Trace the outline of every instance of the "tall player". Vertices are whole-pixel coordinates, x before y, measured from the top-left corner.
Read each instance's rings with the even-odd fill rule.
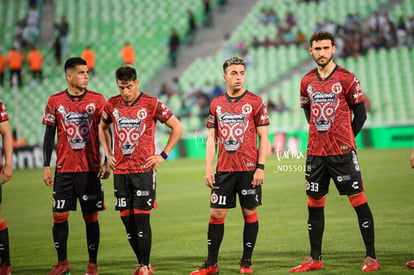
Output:
[[[414,169],[414,147],[410,157],[410,163],[412,168]],[[414,269],[414,261],[410,261],[406,263],[406,267],[410,269]]]
[[[357,157],[355,137],[361,129],[366,119],[366,113],[363,96],[359,82],[354,74],[333,62],[333,56],[336,49],[333,36],[330,32],[318,31],[311,36],[309,52],[318,66],[302,78],[300,89],[300,101],[309,125],[309,133],[306,166],[306,192],[308,196],[308,229],[310,241],[310,257],[306,258],[299,266],[292,268],[290,272],[301,272],[320,269],[324,268],[322,257],[322,239],[324,228],[324,215],[325,197],[328,192],[330,179],[332,178],[340,194],[347,196],[357,215],[360,229],[366,248],[366,255],[362,269],[364,272],[377,270],[379,266],[375,253],[374,240],[374,223],[372,214],[366,199]]]
[[[51,96],[47,104],[43,121],[46,126],[44,141],[44,182],[49,186],[53,186],[53,237],[58,256],[58,263],[48,275],[69,274],[71,269],[67,256],[68,222],[69,211],[76,210],[77,198],[79,200],[86,226],[87,243],[89,258],[86,275],[97,275],[97,258],[100,236],[100,230],[98,220],[98,211],[105,210],[103,188],[101,179],[109,177],[110,169],[108,164],[101,165],[99,135],[98,127],[105,100],[102,95],[87,89],[89,79],[86,61],[78,57],[73,57],[66,61],[64,67],[68,88]],[[53,181],[50,166],[50,162],[54,144],[56,129],[58,133],[57,142],[57,152],[56,171]]]
[[[231,57],[224,62],[223,67],[224,73],[223,78],[227,85],[227,92],[213,100],[210,107],[207,125],[209,129],[206,146],[206,161],[205,184],[211,189],[210,206],[210,218],[208,228],[208,258],[199,269],[191,273],[191,275],[218,274],[219,270],[217,262],[219,250],[224,233],[224,222],[228,209],[236,207],[236,193],[238,196],[244,218],[243,253],[240,263],[240,273],[253,273],[251,258],[258,233],[258,219],[256,207],[261,205],[262,190],[261,186],[264,181],[264,167],[269,144],[268,137],[268,128],[269,120],[264,102],[260,97],[245,89],[244,85],[245,77],[245,61],[238,57]],[[212,171],[218,145],[219,149],[216,172]],[[260,143],[257,147],[257,137]]]
[[[0,275],[11,275],[11,265],[10,261],[8,228],[7,224],[2,215],[1,206],[2,208],[2,190],[1,186],[10,180],[12,176],[12,160],[13,148],[12,135],[9,124],[7,111],[2,101],[0,99],[0,134],[2,138],[3,150],[4,155],[5,159],[5,164],[1,168],[0,173],[0,177],[2,177],[0,188],[0,266]]]
[[[183,131],[183,127],[179,121],[166,106],[157,99],[146,94],[138,89],[139,85],[135,68],[130,65],[125,65],[118,68],[115,73],[117,86],[120,94],[111,98],[106,102],[99,128],[99,132],[103,147],[110,166],[114,172],[114,193],[116,201],[116,209],[120,211],[121,219],[125,227],[129,242],[137,258],[138,265],[133,275],[148,275],[154,272],[150,264],[150,257],[152,238],[150,219],[150,210],[156,207],[156,188],[155,175],[156,167],[166,159],[178,141]],[[161,154],[155,154],[154,134],[157,120],[171,129],[169,139]],[[114,153],[112,153],[111,138],[109,131],[109,125],[113,123],[114,135]]]

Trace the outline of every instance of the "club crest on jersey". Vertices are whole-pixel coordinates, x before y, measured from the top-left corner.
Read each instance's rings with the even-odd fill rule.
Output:
[[[325,93],[317,91],[313,91],[312,86],[308,85],[307,91],[308,91],[310,98],[312,102],[312,118],[315,124],[316,130],[320,132],[325,132],[329,130],[335,119],[335,114],[340,102],[338,95],[342,92],[342,85],[338,82],[332,85],[330,93]]]
[[[64,106],[60,105],[58,108],[58,110],[62,115],[64,123],[63,124],[64,131],[66,132],[68,142],[70,146],[73,150],[78,151],[84,149],[87,141],[90,139],[90,130],[92,127],[93,121],[90,117],[90,113],[88,112],[83,113],[79,113],[71,111],[67,112]],[[88,107],[85,109],[88,110]]]
[[[211,196],[211,201],[213,204],[217,203],[218,199],[218,198],[217,194],[213,193]]]
[[[86,106],[86,112],[90,114],[96,113],[95,112],[96,108],[94,103],[90,103],[90,104]]]
[[[217,106],[216,110],[220,126],[219,130],[221,134],[220,140],[224,145],[224,149],[228,152],[236,152],[244,140],[244,136],[245,132],[249,125],[248,114],[252,113],[252,108],[250,104],[245,104],[241,109],[241,114],[234,114],[227,112],[222,112],[222,106]]]
[[[136,147],[139,143],[139,139],[146,129],[146,125],[143,120],[147,117],[147,113],[145,108],[140,109],[137,113],[137,118],[133,118],[124,116],[120,116],[118,108],[114,108],[113,114],[116,120],[116,129],[119,140],[119,146],[120,144],[122,154],[126,156],[130,155],[134,152]]]

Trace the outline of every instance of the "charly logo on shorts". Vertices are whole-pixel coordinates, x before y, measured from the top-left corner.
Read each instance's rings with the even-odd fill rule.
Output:
[[[138,196],[136,197],[148,196],[150,195],[150,191],[137,190],[136,195]]]
[[[250,195],[255,195],[256,193],[256,189],[243,189],[241,192],[241,193],[243,196]]]
[[[218,198],[217,194],[213,193],[211,196],[211,202],[213,203],[217,203],[218,199]]]

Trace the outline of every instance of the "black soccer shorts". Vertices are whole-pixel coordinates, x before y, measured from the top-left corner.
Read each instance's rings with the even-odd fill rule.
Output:
[[[156,196],[156,174],[154,170],[150,170],[152,171],[144,173],[126,174],[114,174],[114,182],[115,210],[124,210],[133,208],[140,210],[150,210],[154,208]]]
[[[79,200],[81,207],[83,213],[92,213],[103,210],[105,209],[103,185],[101,179],[97,177],[98,172],[75,172],[73,173],[57,173],[55,174],[53,190],[53,212],[58,212],[75,211],[77,207],[77,197]]]
[[[329,190],[330,179],[332,178],[335,184],[337,189],[341,195],[350,195],[360,193],[364,191],[358,158],[355,151],[352,150],[348,153],[343,155],[327,156],[318,156],[308,155],[306,162],[306,174],[305,178],[306,188],[306,192],[308,196],[317,197],[321,197],[327,194]]]
[[[210,208],[232,208],[236,207],[236,194],[238,194],[240,206],[244,208],[253,208],[262,204],[262,186],[252,187],[252,182],[254,171],[247,171],[245,172],[217,172],[215,175],[215,183],[211,192],[210,203]]]

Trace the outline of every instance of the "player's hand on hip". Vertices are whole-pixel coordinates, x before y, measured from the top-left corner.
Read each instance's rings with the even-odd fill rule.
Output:
[[[252,183],[253,188],[254,188],[263,184],[264,182],[264,170],[260,169],[256,169],[253,176]]]
[[[0,177],[2,176],[3,177],[1,183],[2,184],[4,184],[11,179],[12,175],[12,166],[7,164],[2,167]]]
[[[206,185],[212,189],[213,189],[215,182],[215,175],[213,170],[212,169],[208,169],[207,171],[206,169],[205,180]]]
[[[44,174],[43,179],[46,185],[51,186],[53,185],[53,181],[51,172],[50,167],[44,167]]]
[[[152,156],[151,155],[148,159],[147,157],[146,164],[149,167],[157,168],[156,167],[165,160],[161,155],[157,154]]]

